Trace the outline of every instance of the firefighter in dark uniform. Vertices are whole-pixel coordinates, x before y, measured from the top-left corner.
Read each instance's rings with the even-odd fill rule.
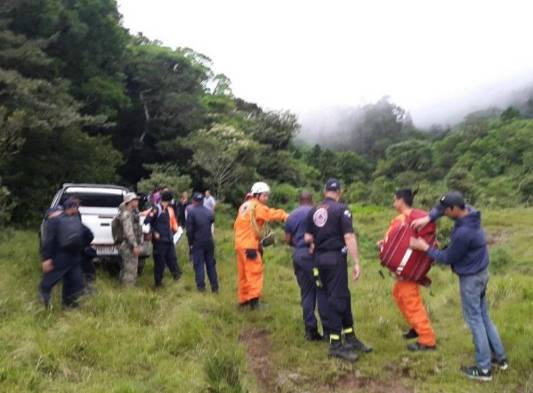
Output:
[[[315,258],[315,262],[318,267],[320,280],[326,293],[328,304],[327,318],[330,332],[330,343],[329,356],[351,361],[356,361],[358,357],[356,351],[369,352],[373,350],[364,344],[355,336],[353,318],[351,308],[351,297],[348,284],[347,261],[348,253],[354,262],[353,275],[354,281],[359,278],[361,270],[356,236],[354,232],[351,213],[345,204],[339,203],[341,192],[340,182],[335,179],[329,179],[325,186],[325,198],[323,202],[312,209],[307,216],[305,240],[310,246]]]

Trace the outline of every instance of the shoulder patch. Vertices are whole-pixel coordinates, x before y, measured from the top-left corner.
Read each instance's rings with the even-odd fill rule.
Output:
[[[322,207],[321,207],[317,209],[313,215],[313,221],[316,226],[320,228],[324,226],[326,223],[328,219],[328,212],[326,208]]]
[[[347,208],[344,212],[344,215],[349,218],[353,217],[352,216],[351,213]]]

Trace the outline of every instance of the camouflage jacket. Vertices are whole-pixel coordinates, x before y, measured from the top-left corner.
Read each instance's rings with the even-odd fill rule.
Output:
[[[131,210],[127,209],[125,205],[121,204],[119,208],[120,212],[120,220],[122,224],[123,228],[123,241],[133,247],[141,246],[143,242],[143,238],[142,227],[140,223],[140,219],[138,210]]]

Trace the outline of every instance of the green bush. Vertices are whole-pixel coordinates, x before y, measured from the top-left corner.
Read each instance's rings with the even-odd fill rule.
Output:
[[[498,247],[490,251],[490,270],[495,273],[504,272],[508,266],[512,265],[514,261],[512,256],[508,250],[502,247]]]

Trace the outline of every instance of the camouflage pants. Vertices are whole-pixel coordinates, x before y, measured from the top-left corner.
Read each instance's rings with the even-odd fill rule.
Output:
[[[128,244],[124,242],[119,248],[119,252],[122,259],[122,263],[119,277],[120,283],[126,286],[131,286],[135,285],[137,277],[138,271],[138,257],[133,255],[133,251],[132,247]]]

